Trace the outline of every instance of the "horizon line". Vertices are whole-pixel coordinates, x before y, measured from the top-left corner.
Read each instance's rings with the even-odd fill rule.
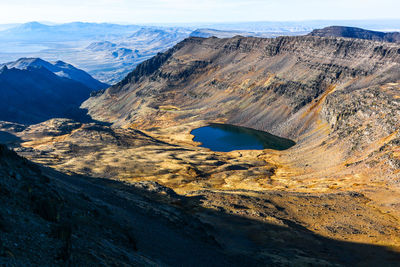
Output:
[[[0,23],[0,25],[24,24],[33,23],[37,23],[49,26],[67,24],[77,23],[100,24],[106,24],[129,25],[173,25],[188,24],[192,25],[211,24],[229,24],[262,23],[294,23],[317,22],[368,22],[399,21],[400,23],[400,18],[375,18],[373,19],[318,19],[296,20],[272,20],[236,21],[217,21],[195,22],[134,22],[112,21],[90,21],[76,20],[61,22],[48,21],[32,20],[21,22],[10,22]]]

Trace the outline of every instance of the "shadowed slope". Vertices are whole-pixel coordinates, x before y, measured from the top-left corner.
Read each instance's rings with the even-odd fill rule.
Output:
[[[7,66],[9,69],[14,68],[22,70],[25,70],[31,67],[36,68],[42,67],[55,74],[61,77],[67,78],[80,83],[84,85],[93,90],[97,90],[104,89],[109,87],[109,85],[101,82],[91,77],[88,73],[62,61],[50,62],[45,61],[39,58],[21,58],[19,60],[0,65],[0,67]]]
[[[285,206],[280,206],[279,199],[283,197],[292,200],[303,198],[317,198],[309,195],[265,193],[252,201],[245,193],[233,194],[204,192],[204,196],[190,197],[179,196],[171,190],[153,182],[145,182],[128,185],[124,183],[81,176],[68,176],[47,168],[41,168],[7,150],[4,146],[0,146],[0,199],[7,204],[0,207],[0,263],[15,265],[116,265],[120,266],[143,265],[191,266],[195,265],[220,266],[262,266],[266,264],[289,265],[309,264],[325,266],[339,264],[348,265],[381,263],[387,266],[395,265],[399,258],[399,254],[381,247],[327,239],[312,233],[294,221],[285,219]],[[267,206],[263,208],[267,218],[272,215],[278,219],[274,223],[252,219],[240,208],[247,201]],[[208,203],[208,194],[214,194],[213,199],[226,202],[228,198],[235,211],[214,210]],[[344,201],[363,201],[363,195],[339,194],[328,196],[326,203],[335,198]]]
[[[92,90],[84,85],[70,79],[60,77],[43,67],[35,68],[30,67],[25,70],[14,69],[9,69],[4,66],[0,71],[0,92],[2,103],[0,107],[0,119],[3,120],[24,123],[37,123],[51,118],[60,117],[70,117],[78,119],[84,117],[84,113],[78,109],[81,102],[88,98]]]

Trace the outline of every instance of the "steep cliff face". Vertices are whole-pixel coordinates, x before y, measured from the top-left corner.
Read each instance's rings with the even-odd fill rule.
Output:
[[[360,40],[349,40],[305,36],[301,37],[285,37],[270,39],[236,37],[231,39],[202,38],[188,38],[172,49],[140,65],[120,83],[101,94],[91,98],[83,104],[94,118],[110,121],[118,125],[128,125],[132,123],[144,128],[166,124],[176,124],[196,120],[225,120],[230,123],[238,124],[272,132],[287,137],[296,138],[313,128],[308,112],[318,101],[334,91],[352,94],[361,88],[366,88],[400,80],[400,46],[396,44],[382,43]],[[170,112],[163,109],[167,104],[176,107],[175,112]],[[167,121],[162,117],[174,117]]]

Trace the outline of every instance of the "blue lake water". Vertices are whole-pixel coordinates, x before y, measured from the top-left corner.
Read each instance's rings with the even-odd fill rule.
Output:
[[[295,142],[291,140],[273,135],[267,132],[260,131],[249,128],[225,124],[215,124],[213,123],[208,126],[197,128],[190,133],[195,136],[193,140],[202,143],[201,147],[209,148],[213,151],[223,152],[227,152],[235,150],[260,150],[264,149],[285,150],[295,145]]]

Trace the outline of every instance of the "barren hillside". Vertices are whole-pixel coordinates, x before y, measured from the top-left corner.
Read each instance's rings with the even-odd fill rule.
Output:
[[[192,220],[205,224],[205,236],[215,241],[223,254],[233,258],[253,259],[256,264],[297,265],[314,264],[371,265],[378,264],[397,265],[400,249],[400,134],[398,130],[400,95],[400,44],[351,39],[302,36],[271,39],[236,37],[229,39],[207,38],[189,38],[167,51],[141,64],[122,81],[109,89],[96,93],[82,105],[93,118],[112,125],[94,123],[86,124],[63,119],[54,119],[28,127],[4,122],[0,124],[2,130],[10,134],[4,136],[20,155],[67,174],[106,178],[130,184],[145,183],[146,190],[156,182],[170,194],[172,189],[186,200],[162,199],[163,204],[181,208],[185,214],[193,216],[183,222],[190,225]],[[266,131],[296,141],[296,145],[285,151],[263,150],[247,150],[224,153],[210,151],[192,140],[191,131],[210,122],[228,123]]]

